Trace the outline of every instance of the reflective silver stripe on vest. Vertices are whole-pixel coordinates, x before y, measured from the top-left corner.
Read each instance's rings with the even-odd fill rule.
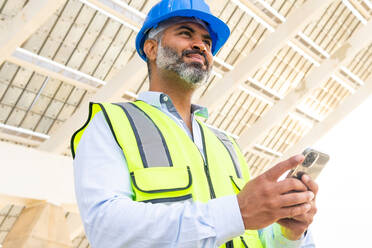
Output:
[[[242,175],[240,167],[240,163],[233,144],[226,134],[216,129],[209,127],[217,137],[223,144],[229,153],[231,158],[234,165],[235,171],[238,178],[242,178]]]
[[[121,107],[125,113],[130,123],[134,133],[138,146],[139,150],[143,163],[143,167],[161,167],[172,166],[172,162],[169,151],[164,138],[159,129],[145,112],[132,103],[117,103],[117,105]]]

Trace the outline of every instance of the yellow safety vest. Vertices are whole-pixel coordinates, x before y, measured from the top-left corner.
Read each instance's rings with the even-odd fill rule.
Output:
[[[177,125],[175,121],[158,109],[142,101],[137,101],[132,103],[113,104],[109,103],[91,103],[88,120],[83,127],[76,131],[71,140],[71,147],[73,156],[84,131],[95,114],[102,111],[117,143],[122,150],[127,161],[135,201],[158,203],[167,203],[188,200],[206,202],[214,198],[237,194],[250,177],[248,167],[242,154],[236,143],[232,138],[221,132],[210,128],[198,121],[202,136],[205,160],[197,147],[183,129]],[[256,230],[247,230],[241,237],[237,237],[221,246],[225,248],[263,248]]]

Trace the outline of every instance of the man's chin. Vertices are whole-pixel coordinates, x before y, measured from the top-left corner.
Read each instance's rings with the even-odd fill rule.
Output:
[[[206,77],[192,77],[185,75],[181,75],[180,78],[187,84],[189,88],[191,88],[195,89],[205,84],[206,82]]]
[[[206,65],[200,62],[196,62],[194,61],[192,62],[186,62],[184,63],[191,67],[205,71],[207,70],[206,66],[204,66]]]

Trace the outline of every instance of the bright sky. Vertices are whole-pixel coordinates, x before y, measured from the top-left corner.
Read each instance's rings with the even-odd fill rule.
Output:
[[[331,160],[318,178],[318,182],[320,189],[317,200],[318,209],[318,213],[312,227],[315,240],[317,244],[317,248],[330,248],[371,247],[372,234],[371,230],[372,220],[372,120],[372,96],[351,113],[328,133],[313,147],[330,154]]]

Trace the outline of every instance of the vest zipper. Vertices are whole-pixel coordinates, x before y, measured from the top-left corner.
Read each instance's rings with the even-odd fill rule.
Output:
[[[207,162],[204,163],[204,168],[206,175],[210,191],[210,193],[211,199],[212,199],[216,198],[212,183],[209,171],[209,168]]]
[[[205,140],[204,132],[202,126],[198,123],[200,128],[202,139],[204,155],[206,157],[203,157],[203,156],[200,151],[199,151],[203,159],[204,163],[204,169],[208,183],[210,192],[210,195],[211,199],[217,198],[216,197],[213,187],[213,186],[210,175],[208,163],[206,147]]]

